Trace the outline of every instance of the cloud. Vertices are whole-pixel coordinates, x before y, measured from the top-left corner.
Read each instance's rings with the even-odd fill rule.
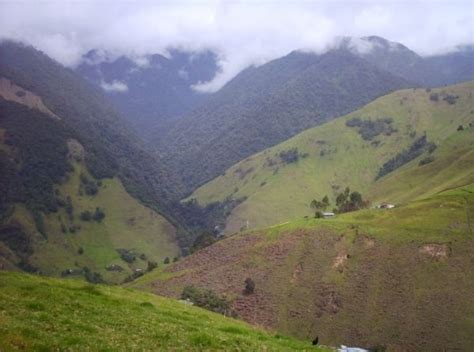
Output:
[[[250,65],[258,65],[297,49],[321,52],[333,45],[336,37],[347,36],[358,37],[376,35],[399,42],[424,55],[442,51],[461,43],[474,43],[472,0],[425,0],[295,1],[272,0],[261,2],[253,1],[185,0],[145,1],[116,1],[108,0],[96,1],[46,0],[0,1],[0,38],[19,40],[33,45],[67,66],[73,67],[81,62],[82,55],[92,49],[107,53],[107,60],[124,54],[140,65],[147,66],[146,55],[156,53],[167,55],[169,48],[178,48],[189,51],[212,50],[218,54],[221,70],[212,81],[197,85],[196,89],[203,91],[214,91],[230,80],[241,70]],[[353,46],[359,50],[366,50],[365,44],[353,42]]]
[[[123,82],[116,80],[114,80],[110,83],[103,81],[102,80],[100,85],[105,91],[110,92],[117,92],[121,93],[129,91],[128,90],[128,86]]]

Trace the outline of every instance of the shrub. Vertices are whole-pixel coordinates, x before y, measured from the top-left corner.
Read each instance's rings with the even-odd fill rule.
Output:
[[[245,281],[245,286],[244,291],[243,291],[245,295],[248,295],[253,293],[255,289],[255,282],[250,278],[246,278]]]
[[[87,210],[88,211],[81,212],[80,217],[82,221],[91,221],[92,217],[92,213],[91,212]]]
[[[439,101],[439,94],[437,93],[431,93],[430,95],[430,99],[431,101],[435,101],[435,102]]]
[[[133,263],[136,259],[136,255],[131,251],[126,249],[120,248],[122,249],[117,249],[117,251],[119,254],[121,258],[121,259],[128,263]]]
[[[436,159],[432,156],[428,156],[426,157],[421,160],[420,159],[419,166],[420,166],[428,164],[434,161]]]
[[[148,261],[147,266],[147,271],[149,272],[155,269],[158,265],[156,262],[152,261]]]
[[[103,283],[104,283],[104,281],[101,275],[102,274],[100,274],[96,272],[92,272],[88,267],[84,267],[83,269],[85,278],[86,280],[87,281],[94,284]]]
[[[165,264],[169,264],[170,262],[170,261],[169,257],[167,257],[165,258],[163,263]]]
[[[283,151],[279,153],[279,156],[282,161],[287,164],[293,163],[298,161],[299,157],[298,148],[295,147],[285,151]]]
[[[457,131],[463,131],[464,129],[463,125],[459,125],[457,129]]]
[[[92,219],[97,222],[101,222],[105,217],[105,214],[103,210],[97,207],[93,215],[92,214]]]
[[[229,303],[225,297],[221,297],[217,295],[214,291],[210,290],[201,290],[196,287],[192,285],[187,285],[183,290],[181,295],[181,299],[192,301],[195,305],[214,312],[222,314],[226,316],[231,316],[235,317],[236,315],[231,308]]]

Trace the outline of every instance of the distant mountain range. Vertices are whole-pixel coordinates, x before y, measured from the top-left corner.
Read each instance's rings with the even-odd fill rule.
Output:
[[[176,50],[171,50],[168,57],[157,54],[144,57],[137,63],[126,57],[120,57],[114,60],[107,61],[100,61],[100,53],[92,51],[85,55],[82,64],[76,68],[77,72],[89,81],[102,88],[128,121],[143,138],[159,138],[179,116],[189,112],[207,99],[208,94],[198,92],[192,88],[193,85],[211,80],[218,71],[216,55],[211,52],[189,53]]]

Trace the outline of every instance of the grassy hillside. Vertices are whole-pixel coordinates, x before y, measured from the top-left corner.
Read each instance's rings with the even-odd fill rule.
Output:
[[[174,227],[155,211],[142,205],[128,194],[121,183],[117,178],[103,180],[97,195],[92,196],[80,193],[81,184],[80,175],[88,172],[82,163],[74,163],[74,172],[68,175],[68,180],[57,188],[62,196],[72,198],[73,216],[70,220],[64,207],[57,212],[46,215],[44,219],[46,239],[38,233],[31,215],[22,205],[16,204],[14,213],[5,224],[20,224],[31,239],[33,251],[27,262],[45,274],[57,276],[67,269],[78,271],[84,267],[101,274],[107,282],[121,282],[136,269],[146,270],[148,261],[162,263],[165,258],[179,255],[179,248],[176,241]],[[98,207],[104,211],[105,217],[101,222],[81,220],[81,213],[94,210]],[[121,259],[118,249],[130,250],[137,257],[131,264]],[[122,267],[124,271],[109,271],[105,269],[114,265]],[[62,231],[62,226],[66,227],[66,232]],[[81,275],[80,271],[72,275]],[[144,259],[139,258],[144,254]]]
[[[474,82],[452,86],[432,90],[416,89],[398,91],[378,99],[357,111],[306,131],[276,146],[254,155],[229,168],[224,174],[196,190],[188,199],[195,198],[201,205],[231,197],[248,199],[233,210],[227,221],[227,232],[231,233],[242,229],[266,226],[313,214],[309,205],[312,199],[320,199],[327,194],[333,206],[335,196],[347,186],[358,191],[375,203],[382,201],[397,203],[419,198],[435,192],[474,182],[474,130],[470,125],[474,124],[473,98]],[[377,180],[377,175],[383,164],[411,145],[425,134],[428,143],[434,143],[438,147],[431,153],[425,151],[417,158]],[[362,135],[357,127],[350,127],[345,124],[354,118],[376,122],[389,117],[393,122],[382,124],[384,128],[379,135]],[[293,149],[297,147],[298,161],[286,163],[280,155]],[[427,164],[420,166],[420,160],[430,158]],[[465,130],[458,131],[460,124]]]
[[[330,350],[311,346],[311,342],[305,342],[285,337],[252,327],[245,323],[171,300],[153,295],[116,287],[96,286],[89,285],[72,280],[60,280],[23,274],[0,272],[0,349],[4,351],[25,350],[101,350],[128,351],[132,350],[213,351],[221,350],[232,351],[259,351]]]
[[[471,350],[474,346],[474,302],[471,298],[474,287],[472,252],[474,248],[474,184],[415,201],[393,209],[372,209],[343,214],[331,219],[300,219],[263,230],[234,235],[196,253],[171,266],[140,278],[133,286],[170,296],[178,296],[185,285],[193,284],[202,288],[210,288],[232,299],[234,309],[247,321],[277,329],[291,335],[306,339],[318,335],[324,344],[334,345],[343,344],[363,346],[384,345],[390,350]],[[248,276],[255,281],[255,293],[243,295],[244,281]]]

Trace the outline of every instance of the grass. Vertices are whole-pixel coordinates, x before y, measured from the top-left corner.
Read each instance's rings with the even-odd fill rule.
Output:
[[[199,287],[212,289],[232,299],[239,315],[249,322],[273,327],[291,336],[306,339],[319,335],[320,341],[328,345],[353,345],[365,347],[384,345],[390,350],[471,350],[474,345],[472,333],[474,326],[474,302],[468,298],[474,290],[472,252],[474,248],[474,183],[465,186],[448,190],[389,209],[370,209],[339,215],[330,219],[301,218],[274,226],[231,236],[164,269],[146,275],[130,286],[174,297],[178,296],[185,285],[193,284]],[[242,293],[245,277],[251,277],[256,284],[255,295],[245,297]]]
[[[312,347],[311,343],[277,335],[271,332],[255,328],[243,322],[216,314],[172,300],[133,290],[107,286],[93,286],[74,280],[63,280],[9,272],[0,272],[0,349],[4,351],[27,350],[43,351],[62,350],[127,351],[133,350],[208,351],[218,350],[235,351],[258,351],[331,350]]]
[[[20,205],[16,206],[16,210],[12,217],[11,222],[19,221],[31,236],[34,246],[34,253],[29,260],[32,264],[40,269],[42,273],[56,276],[66,269],[81,268],[86,265],[93,271],[101,273],[108,282],[119,283],[135,269],[146,269],[148,260],[163,263],[164,258],[168,257],[172,258],[180,253],[176,240],[174,227],[159,214],[141,204],[127,193],[122,184],[117,178],[103,180],[97,196],[79,195],[80,179],[80,173],[88,174],[87,170],[82,163],[74,163],[74,172],[70,174],[68,180],[58,187],[61,195],[71,197],[74,210],[74,220],[70,222],[64,208],[57,213],[48,214],[45,218],[45,224],[48,237],[46,242],[42,236],[37,234],[31,215]],[[103,209],[106,215],[103,221],[99,223],[93,221],[89,222],[81,221],[80,213],[87,210],[94,211],[97,207]],[[122,260],[116,249],[125,248],[146,256],[145,260],[137,259],[134,263],[128,264]],[[60,224],[64,224],[68,227],[79,224],[81,228],[74,233],[62,233]],[[116,264],[123,267],[124,271],[120,273],[107,271],[106,266]],[[78,255],[79,248],[83,248],[84,254]]]
[[[231,197],[248,199],[233,210],[227,221],[226,233],[232,233],[248,228],[260,228],[313,214],[309,205],[312,199],[320,199],[327,194],[333,205],[336,194],[348,186],[358,191],[375,203],[383,201],[400,203],[423,198],[433,193],[474,182],[474,132],[471,127],[459,132],[456,128],[460,125],[467,127],[474,122],[474,116],[472,94],[474,83],[471,82],[429,91],[422,89],[413,89],[398,91],[378,99],[357,111],[306,131],[280,144],[250,157],[229,168],[224,174],[197,189],[190,197],[197,199],[201,205]],[[426,133],[429,141],[437,144],[433,162],[423,166],[418,165],[425,154],[375,182],[375,177],[383,163],[411,144],[414,131],[418,137]],[[373,138],[380,143],[376,146],[361,138],[356,128],[346,127],[345,122],[354,117],[374,119],[384,117],[393,117],[392,127],[398,130],[389,136],[381,135]],[[279,153],[296,147],[300,153],[309,155],[291,164],[283,164],[278,157]],[[444,92],[459,96],[455,104],[451,105],[442,100],[434,102],[428,98],[432,92]],[[270,159],[278,164],[269,166]]]

